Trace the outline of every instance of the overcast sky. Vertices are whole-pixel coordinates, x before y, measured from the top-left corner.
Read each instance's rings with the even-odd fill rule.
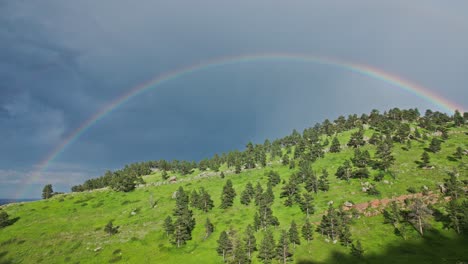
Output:
[[[161,159],[183,159],[198,160],[218,152],[243,148],[248,141],[262,142],[266,138],[274,138],[286,135],[294,128],[302,129],[326,118],[333,119],[342,114],[369,112],[373,108],[383,110],[393,107],[443,110],[440,107],[391,85],[338,68],[288,61],[261,61],[217,67],[187,75],[132,99],[94,125],[72,144],[37,177],[29,181],[40,162],[73,131],[100,109],[132,88],[168,71],[217,57],[275,52],[317,55],[371,65],[419,84],[468,109],[468,1],[404,1],[208,1],[100,0],[60,1],[0,0],[0,197],[39,197],[44,184],[52,183],[57,191],[68,191],[71,186],[100,175],[107,169],[117,169],[130,162]]]

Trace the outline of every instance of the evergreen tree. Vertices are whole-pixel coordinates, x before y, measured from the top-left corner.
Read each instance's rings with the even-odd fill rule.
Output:
[[[441,149],[441,141],[438,139],[434,137],[434,139],[433,137],[429,146],[429,150],[434,153],[436,153],[440,151]]]
[[[464,211],[463,208],[459,203],[457,200],[451,199],[453,200],[450,200],[447,206],[448,218],[449,222],[448,227],[453,229],[457,234],[461,234],[463,230],[462,227],[464,219],[464,218],[468,216],[466,207]]]
[[[53,189],[51,184],[48,184],[44,186],[42,193],[42,198],[44,199],[48,199],[52,197],[54,193],[53,190]]]
[[[306,214],[307,218],[312,214],[315,212],[313,202],[314,199],[312,195],[308,193],[304,193],[303,195],[303,199],[301,199],[300,207],[302,212],[303,212]]]
[[[429,227],[428,218],[432,215],[432,211],[427,207],[421,199],[416,198],[412,200],[409,207],[409,211],[407,215],[408,219],[408,220],[415,228],[420,234],[422,237],[424,234],[424,229],[428,227]]]
[[[453,117],[454,122],[455,126],[462,126],[464,123],[465,122],[463,117],[459,111],[457,110],[456,110]]]
[[[429,166],[430,162],[430,158],[429,154],[425,151],[424,151],[421,157],[420,167],[425,168]]]
[[[350,162],[347,160],[346,159],[342,166],[338,167],[336,174],[335,174],[338,179],[349,181],[352,175],[352,168]]]
[[[346,224],[343,224],[340,226],[339,237],[341,244],[347,247],[352,243],[351,234],[349,228],[350,227]]]
[[[308,192],[312,192],[317,193],[319,188],[319,183],[317,178],[315,174],[316,173],[313,173],[309,175],[305,178],[305,183],[304,187]]]
[[[446,189],[446,195],[448,195],[453,199],[451,200],[456,200],[461,196],[463,195],[464,191],[462,182],[458,180],[457,175],[459,173],[455,170],[449,173],[450,178],[446,179],[444,179],[444,186]]]
[[[364,131],[361,129],[359,129],[359,130],[351,134],[351,137],[347,145],[351,147],[357,148],[364,145],[365,144],[364,137]]]
[[[199,208],[205,213],[211,210],[214,206],[213,199],[212,201],[211,197],[208,192],[207,193],[203,187],[200,188],[200,189]]]
[[[289,235],[289,240],[293,245],[295,249],[296,245],[300,245],[300,238],[296,223],[295,223],[294,219],[291,223],[290,228],[288,233]]]
[[[115,226],[114,228],[112,221],[109,221],[106,225],[104,229],[105,232],[109,234],[109,236],[113,235],[117,233],[118,233],[119,226]]]
[[[205,237],[204,239],[208,238],[213,232],[214,230],[214,226],[209,219],[210,218],[207,218],[205,224]]]
[[[174,233],[174,227],[172,219],[170,216],[167,216],[164,222],[164,226],[163,224],[164,229],[166,232],[166,236],[168,236],[168,237]]]
[[[222,172],[221,171],[220,176],[223,180],[225,177],[225,176],[224,172]]]
[[[289,238],[287,231],[283,230],[282,230],[280,238],[278,242],[277,249],[277,257],[280,262],[281,263],[285,264],[292,256],[292,254],[289,250],[289,246],[290,242],[288,236]]]
[[[254,227],[255,231],[259,231],[261,227],[261,223],[260,216],[258,212],[256,212],[254,216]]]
[[[188,196],[184,190],[182,186],[180,186],[176,192],[176,206],[173,212],[174,216],[178,216],[182,215],[184,210],[188,208],[189,201],[189,197]]]
[[[199,208],[200,202],[200,196],[196,190],[194,190],[191,192],[190,201],[190,206],[194,208]]]
[[[360,240],[357,240],[357,241],[356,245],[352,244],[351,250],[351,254],[355,257],[358,258],[362,258],[364,253],[364,251],[361,244]]]
[[[9,218],[9,214],[2,210],[0,210],[0,228],[6,227],[7,226],[11,224],[11,220]]]
[[[391,151],[392,146],[386,142],[384,141],[380,143],[379,143],[377,147],[377,150],[375,156],[377,160],[377,167],[382,170],[387,171],[394,163],[395,159]]]
[[[328,239],[335,240],[338,236],[339,234],[340,220],[336,211],[332,205],[330,204],[326,214],[322,216],[322,221],[321,221],[319,226],[318,227],[318,231],[323,235],[327,235]]]
[[[218,240],[217,241],[218,245],[217,249],[217,253],[222,256],[223,256],[223,261],[226,261],[227,253],[228,255],[231,251],[233,246],[231,241],[226,232],[227,231],[222,231]]]
[[[275,171],[271,170],[270,171],[266,173],[268,178],[268,183],[272,185],[273,186],[275,186],[280,183],[281,180],[280,177],[279,173]]]
[[[257,184],[255,188],[255,192],[254,196],[255,200],[255,205],[259,205],[259,202],[263,193],[263,189],[258,181]]]
[[[462,147],[458,146],[455,153],[453,155],[454,158],[459,160],[462,159],[463,155],[464,155]]]
[[[169,176],[166,170],[163,170],[162,175],[161,175],[163,180],[167,180],[169,177]]]
[[[247,263],[251,262],[250,261],[249,257],[243,244],[241,239],[237,238],[235,238],[233,244],[233,250],[232,263],[242,264]]]
[[[260,244],[259,250],[258,257],[264,263],[271,263],[273,259],[274,259],[276,255],[275,248],[275,242],[272,231],[270,230],[266,230],[263,238]]]
[[[323,169],[322,172],[322,174],[319,179],[318,184],[318,189],[322,191],[328,191],[329,189],[328,171],[325,169]]]
[[[287,166],[285,165],[289,165],[289,163],[290,163],[288,154],[284,154],[282,158],[282,165]]]
[[[255,196],[255,191],[253,188],[252,184],[249,182],[248,182],[245,189],[244,190],[241,194],[241,204],[248,205],[249,205],[251,201]]]
[[[245,232],[244,242],[245,244],[245,249],[246,249],[249,260],[250,260],[253,252],[257,250],[256,245],[256,239],[254,233],[255,232],[254,228],[250,225],[248,225]]]
[[[311,239],[312,241],[313,237],[313,227],[309,220],[307,218],[306,221],[302,228],[302,234],[303,238],[307,240],[307,241],[309,244]]]
[[[289,163],[289,169],[294,169],[295,167],[295,162],[292,158]]]
[[[341,150],[341,146],[339,141],[337,137],[335,136],[332,141],[329,151],[332,153],[339,153]]]
[[[284,205],[289,207],[293,205],[294,199],[294,198],[298,196],[299,190],[299,188],[296,180],[295,179],[292,175],[287,184],[286,184],[282,187],[282,191],[280,194],[280,198],[284,198],[285,197],[287,198],[284,203]]]
[[[223,189],[221,200],[221,208],[224,209],[225,209],[232,206],[233,204],[234,199],[236,195],[236,193],[233,187],[232,182],[231,180],[227,180],[227,181]]]

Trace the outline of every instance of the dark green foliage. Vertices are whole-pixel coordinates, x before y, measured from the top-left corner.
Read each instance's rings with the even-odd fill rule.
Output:
[[[444,186],[446,189],[446,195],[448,195],[453,199],[451,200],[456,200],[464,194],[463,185],[461,181],[459,181],[457,177],[458,173],[456,170],[453,171],[449,173],[450,178],[446,179],[444,179]]]
[[[454,122],[455,126],[462,126],[465,122],[464,118],[458,110],[456,110],[453,117]]]
[[[371,184],[367,190],[367,194],[370,195],[372,195],[376,196],[380,195],[380,190],[379,192],[374,184]]]
[[[263,238],[260,244],[258,255],[258,258],[264,263],[271,263],[273,259],[274,259],[276,255],[275,248],[275,242],[272,231],[270,230],[266,230]]]
[[[282,158],[282,165],[289,165],[289,163],[290,163],[288,154],[284,154]]]
[[[172,235],[172,243],[179,247],[182,245],[186,244],[187,241],[192,239],[192,235],[191,235],[196,223],[193,217],[193,212],[188,208],[189,204],[189,200],[188,196],[181,186],[176,192],[176,206],[172,214],[177,218],[174,224],[174,231]]]
[[[289,169],[294,169],[295,168],[295,164],[296,164],[294,160],[291,159],[289,163]]]
[[[341,151],[341,146],[339,141],[337,137],[334,137],[331,144],[329,151],[332,153],[337,153]]]
[[[223,180],[225,177],[225,176],[224,172],[222,172],[221,171],[220,176]]]
[[[245,205],[249,205],[251,201],[255,196],[255,191],[253,188],[252,184],[249,182],[248,182],[245,189],[244,190],[241,194],[240,202]]]
[[[109,221],[104,228],[104,231],[110,236],[115,234],[118,233],[119,226],[115,226],[115,228],[112,221]]]
[[[355,166],[359,168],[365,168],[369,163],[371,159],[370,156],[369,152],[367,150],[363,151],[362,151],[358,148],[354,150],[354,156],[351,160],[354,166]]]
[[[254,196],[255,200],[255,205],[259,205],[259,201],[261,200],[261,197],[263,193],[263,189],[259,182],[257,182],[257,184],[255,188],[255,192]]]
[[[294,249],[296,245],[300,245],[300,238],[296,223],[295,223],[294,219],[291,223],[288,233],[289,237],[289,241],[293,244],[294,247]]]
[[[255,158],[255,152],[253,144],[250,142],[249,142],[246,147],[245,156],[245,168],[247,169],[251,169],[256,167]]]
[[[280,198],[284,198],[285,197],[287,198],[284,203],[285,206],[292,206],[295,199],[299,194],[299,187],[297,183],[297,181],[294,176],[291,176],[287,184],[286,184],[282,187],[282,191],[280,194]]]
[[[260,216],[258,212],[256,212],[254,216],[254,226],[253,226],[255,230],[255,231],[259,231],[260,230],[262,226],[261,226],[262,224],[260,218]]]
[[[354,244],[352,244],[351,251],[351,255],[353,255],[355,257],[360,259],[363,258],[364,252],[364,251],[361,244],[360,240],[357,240],[356,245]]]
[[[336,174],[335,174],[338,179],[349,181],[352,175],[352,167],[349,161],[347,159],[343,164],[342,166],[338,167]]]
[[[163,226],[165,231],[166,231],[166,235],[169,236],[173,234],[174,232],[174,227],[172,219],[170,216],[167,216],[164,222]]]
[[[256,240],[254,232],[255,232],[254,228],[250,225],[248,225],[245,231],[244,244],[245,242],[245,248],[249,259],[251,259],[252,253],[257,250]]]
[[[289,244],[290,244],[288,232],[284,230],[282,230],[281,235],[276,248],[277,260],[278,258],[279,262],[285,264],[291,258],[293,254],[291,253],[289,249]]]
[[[259,200],[258,211],[255,216],[254,219],[254,224],[256,229],[262,228],[265,229],[269,226],[278,226],[279,224],[277,217],[273,216],[273,213],[271,207],[272,202],[270,202],[266,199],[263,198]]]
[[[10,222],[9,216],[5,211],[1,210],[0,211],[0,228],[6,227],[7,226],[11,224],[11,220]]]
[[[377,133],[373,133],[370,139],[369,138],[369,143],[373,145],[377,145],[381,142],[382,138],[382,136],[381,135]]]
[[[318,182],[318,189],[321,191],[328,191],[329,189],[328,171],[325,169],[324,168]]]
[[[453,155],[454,158],[459,160],[462,159],[464,154],[463,151],[462,147],[458,146],[460,147],[457,147],[456,151]]]
[[[424,151],[421,156],[420,167],[425,168],[429,166],[430,164],[430,157],[428,153],[429,152]]]
[[[339,237],[340,243],[344,246],[348,247],[352,242],[351,235],[349,228],[350,227],[346,224],[341,224],[339,231]]]
[[[207,218],[205,224],[205,237],[204,239],[208,238],[213,232],[214,230],[214,226],[209,219],[210,218]]]
[[[223,261],[226,261],[227,254],[228,254],[232,251],[232,247],[233,247],[232,243],[226,232],[227,231],[222,231],[217,242],[218,243],[217,252],[219,255],[223,256]]]
[[[167,171],[163,170],[162,175],[162,179],[165,180],[169,179],[169,175],[168,175]]]
[[[194,190],[191,192],[190,201],[190,206],[196,208],[198,208],[200,204],[200,196],[196,190]]]
[[[233,187],[232,182],[231,180],[227,180],[227,181],[224,187],[223,186],[223,190],[221,198],[221,208],[225,209],[232,206],[236,195],[236,193]]]
[[[180,186],[176,192],[176,206],[174,210],[173,209],[173,213],[175,216],[179,216],[182,215],[184,209],[188,208],[189,200],[189,198],[187,194],[184,190],[182,186]]]
[[[313,237],[313,227],[309,220],[307,218],[306,221],[301,230],[302,235],[304,239],[306,239],[309,244],[311,239],[312,241]]]
[[[395,159],[393,155],[392,154],[392,144],[387,141],[382,141],[382,142],[378,144],[377,149],[375,154],[376,162],[375,164],[377,168],[386,171],[394,164]]]
[[[305,213],[307,217],[307,218],[312,214],[315,212],[314,207],[313,201],[314,199],[312,195],[308,193],[304,193],[302,198],[300,204],[301,211]]]
[[[359,130],[351,134],[351,137],[347,145],[351,147],[357,148],[361,146],[365,145],[364,136],[364,131],[361,129],[359,129]]]
[[[275,186],[280,183],[281,180],[280,177],[279,173],[275,171],[271,170],[265,173],[267,175],[268,179],[268,183],[272,185],[273,186]]]
[[[417,192],[417,190],[413,187],[412,186],[407,188],[407,192],[411,193],[412,194],[418,193]]]
[[[411,199],[408,210],[405,215],[408,222],[412,224],[422,237],[424,234],[424,230],[430,226],[429,223],[429,219],[432,215],[432,210],[430,210],[427,206],[421,199],[416,198],[412,200]]]
[[[54,193],[53,190],[52,185],[50,184],[48,184],[44,186],[42,193],[42,199],[48,199],[52,197]]]
[[[250,261],[250,259],[243,243],[242,244],[242,240],[236,237],[234,240],[233,245],[233,249],[232,258],[230,262],[233,263],[242,264],[251,262]]]
[[[437,138],[432,138],[431,142],[429,146],[429,150],[434,153],[436,153],[440,151],[441,149],[441,141]]]
[[[196,207],[206,213],[207,212],[211,210],[214,206],[213,199],[212,201],[211,197],[208,192],[207,193],[203,187],[200,188],[200,193],[198,198],[198,202]]]

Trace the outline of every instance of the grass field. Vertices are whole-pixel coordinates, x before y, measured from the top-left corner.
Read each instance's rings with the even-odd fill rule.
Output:
[[[178,176],[178,183],[141,187],[130,193],[122,193],[106,190],[58,195],[51,199],[5,206],[4,210],[12,217],[19,219],[14,224],[0,230],[0,263],[223,263],[222,259],[216,252],[217,240],[221,231],[231,229],[243,232],[247,224],[252,224],[256,207],[252,204],[248,206],[240,204],[239,197],[246,184],[260,182],[265,189],[267,180],[263,172],[272,169],[278,171],[283,179],[288,179],[293,171],[276,161],[269,168],[244,171],[240,174],[227,174],[225,179],[215,176],[207,178],[197,178],[198,170],[187,176]],[[370,196],[362,192],[359,180],[343,181],[337,180],[334,174],[340,165],[354,153],[350,148],[336,154],[329,153],[312,165],[319,174],[323,167],[329,171],[330,191],[318,193],[315,197],[316,214],[311,217],[311,222],[319,222],[328,202],[332,200],[336,206],[346,201],[361,203],[380,198],[396,196],[407,193],[406,189],[412,185],[417,189],[424,185],[433,190],[447,177],[447,172],[457,166],[462,179],[468,179],[467,156],[461,162],[448,159],[458,146],[468,149],[468,138],[465,128],[451,129],[450,138],[443,143],[441,152],[431,155],[431,163],[436,167],[431,170],[420,169],[415,162],[419,160],[424,147],[428,147],[428,142],[413,142],[412,148],[407,151],[399,144],[394,145],[395,164],[391,170],[396,174],[395,178],[385,175],[388,185],[382,181],[376,183],[380,196]],[[383,217],[379,215],[372,217],[362,217],[354,222],[351,229],[353,239],[361,239],[365,252],[365,261],[371,263],[456,263],[460,261],[468,262],[468,242],[451,231],[443,229],[441,223],[432,221],[432,228],[423,239],[414,230],[407,241],[393,234],[393,228],[389,225],[383,225]],[[208,213],[193,209],[197,224],[193,233],[193,239],[180,249],[170,244],[163,230],[163,222],[166,216],[171,214],[176,201],[171,198],[173,193],[180,186],[189,191],[203,187],[209,192],[216,206]],[[316,232],[314,240],[309,244],[304,240],[294,251],[294,261],[298,263],[341,263],[356,262],[349,255],[349,249],[338,244],[328,243]],[[275,230],[275,238],[279,239],[279,230],[288,228],[293,218],[301,227],[305,220],[305,216],[296,205],[286,208],[279,196],[282,184],[274,187],[275,199],[272,209],[282,225]],[[237,194],[233,208],[219,209],[221,192],[226,179],[231,179]],[[120,227],[118,235],[108,236],[102,228],[111,220]],[[204,240],[204,222],[208,216],[216,228],[211,236]],[[157,172],[144,177],[147,183],[161,182],[161,175]],[[339,140],[343,145],[346,141],[351,131],[340,134]],[[159,202],[155,208],[150,207],[150,195]],[[373,146],[366,145],[372,156],[375,150]],[[262,233],[256,232],[257,243],[261,241]],[[254,254],[253,263],[259,262]],[[366,131],[366,135],[370,135],[371,131]],[[372,177],[365,181],[373,181]]]

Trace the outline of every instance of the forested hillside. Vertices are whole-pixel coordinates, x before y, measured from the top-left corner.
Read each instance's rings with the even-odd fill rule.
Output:
[[[295,130],[289,136],[260,143],[248,143],[243,151],[236,150],[199,161],[159,160],[131,164],[118,171],[107,171],[101,176],[72,187],[72,193],[58,194],[53,192],[53,186],[45,186],[42,201],[4,205],[0,211],[0,263],[287,263],[461,263],[468,261],[468,202],[466,198],[468,181],[468,114],[456,111],[453,115],[427,110],[422,116],[417,109],[402,110],[395,108],[383,113],[375,110],[368,114],[343,116],[317,124],[301,133]]]

